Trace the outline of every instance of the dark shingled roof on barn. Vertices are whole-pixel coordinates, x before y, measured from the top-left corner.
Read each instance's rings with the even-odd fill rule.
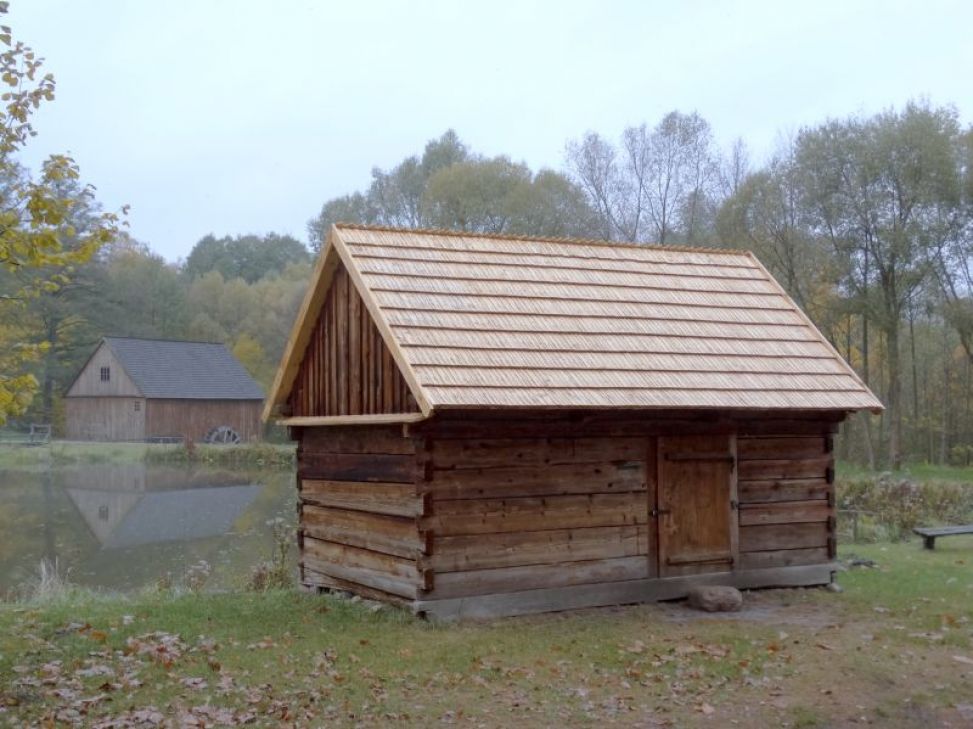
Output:
[[[220,343],[104,337],[104,341],[113,352],[144,397],[167,399],[200,399],[263,400],[263,391],[259,384],[252,378],[229,350]]]

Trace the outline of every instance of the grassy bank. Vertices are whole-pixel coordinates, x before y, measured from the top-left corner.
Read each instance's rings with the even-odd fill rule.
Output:
[[[134,463],[175,464],[189,463],[234,468],[292,468],[294,464],[295,448],[293,444],[258,443],[235,445],[212,445],[194,444],[188,448],[181,444],[109,443],[95,443],[64,441],[55,441],[47,445],[27,447],[23,446],[0,445],[0,469],[29,469],[88,464]]]
[[[945,482],[973,484],[973,466],[956,466],[921,463],[908,463],[901,471],[894,474],[895,477],[909,478],[919,481],[941,481]],[[836,472],[839,478],[865,478],[876,479],[891,472],[886,471],[874,471],[857,464],[839,461],[836,468]]]
[[[111,598],[79,597],[0,606],[0,711],[14,722],[41,723],[48,719],[90,725],[111,717],[122,725],[166,719],[174,724],[225,725],[248,722],[263,726],[460,724],[478,726],[724,726],[728,725],[822,727],[868,723],[888,727],[963,726],[973,685],[973,539],[957,538],[928,553],[913,543],[853,547],[858,556],[874,560],[879,567],[843,573],[843,595],[816,589],[750,592],[744,612],[734,616],[702,616],[679,605],[651,605],[506,620],[484,624],[434,625],[389,608],[291,592]]]

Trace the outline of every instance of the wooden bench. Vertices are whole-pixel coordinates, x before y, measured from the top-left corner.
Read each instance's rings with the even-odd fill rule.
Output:
[[[939,527],[918,527],[913,529],[913,532],[923,537],[924,545],[925,549],[933,550],[935,547],[935,540],[939,537],[967,534],[973,534],[973,523],[967,525],[963,525]]]

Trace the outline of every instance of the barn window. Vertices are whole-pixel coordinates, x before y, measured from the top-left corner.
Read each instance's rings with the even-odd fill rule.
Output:
[[[100,372],[100,378],[102,382],[106,382],[110,381],[110,367],[101,367]]]
[[[140,401],[136,400],[134,403],[134,411],[138,413],[141,409],[141,405]]]

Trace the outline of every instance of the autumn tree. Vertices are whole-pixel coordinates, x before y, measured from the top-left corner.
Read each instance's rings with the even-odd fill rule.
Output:
[[[17,159],[35,133],[31,121],[32,114],[44,103],[54,99],[55,83],[52,75],[41,72],[42,60],[23,42],[14,40],[9,26],[1,26],[0,41],[6,49],[0,55],[0,82],[7,88],[0,98],[0,181],[0,271],[3,277],[0,281],[0,423],[26,409],[38,387],[38,381],[30,369],[48,347],[45,341],[38,342],[27,329],[25,308],[31,299],[61,289],[70,279],[73,267],[86,261],[116,234],[118,217],[110,213],[95,214],[84,231],[76,230],[71,223],[72,212],[93,198],[93,189],[85,185],[67,193],[68,184],[80,180],[80,172],[74,161],[66,155],[54,155],[44,161],[38,174],[33,177],[23,172]],[[0,15],[8,11],[8,2],[0,4]]]
[[[862,314],[874,322],[883,335],[888,383],[885,395],[889,421],[888,460],[893,469],[902,464],[902,357],[901,332],[907,309],[934,272],[938,252],[955,235],[963,187],[956,156],[960,134],[956,110],[911,102],[901,111],[888,111],[870,118],[837,120],[801,132],[797,141],[797,157],[812,233],[829,240],[838,259],[846,263],[844,285],[860,303]]]

